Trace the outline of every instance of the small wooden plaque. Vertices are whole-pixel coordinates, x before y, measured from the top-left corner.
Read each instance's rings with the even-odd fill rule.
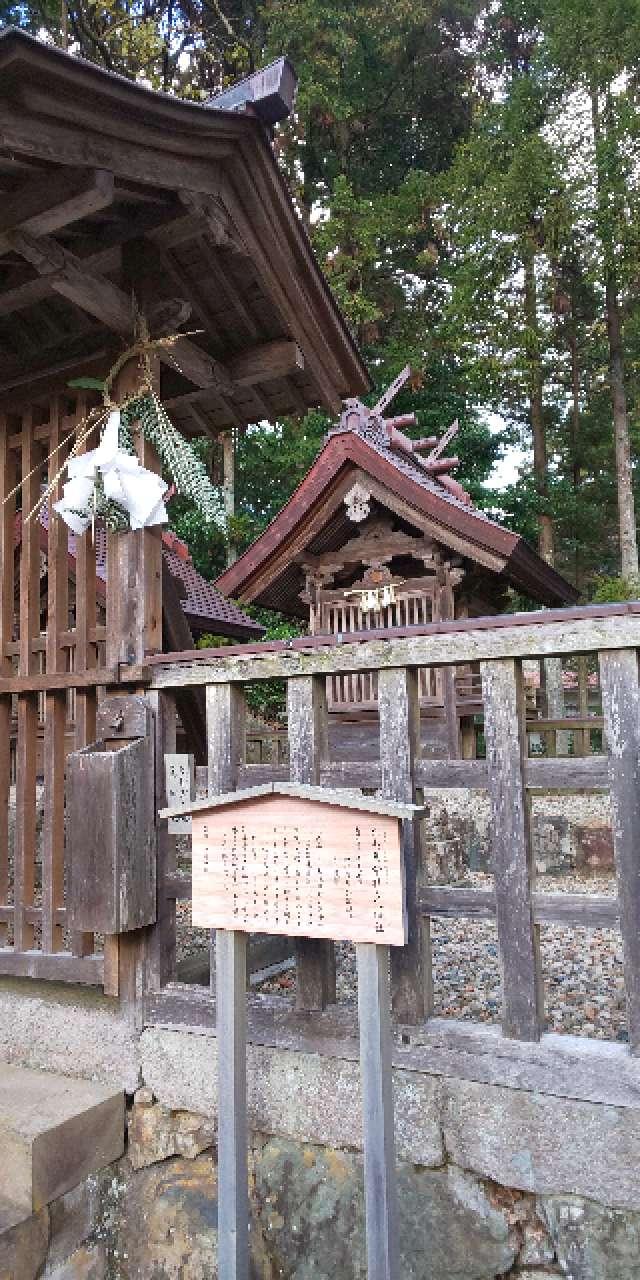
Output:
[[[231,806],[193,810],[193,925],[209,928],[400,945],[406,942],[405,894],[400,840],[401,820],[394,816],[278,793],[239,801]]]

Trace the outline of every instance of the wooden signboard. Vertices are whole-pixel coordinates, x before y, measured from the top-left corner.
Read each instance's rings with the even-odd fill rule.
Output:
[[[216,1023],[218,1068],[218,1274],[226,1280],[249,1280],[246,1040],[246,944],[249,931],[352,941],[356,943],[363,1119],[368,1280],[400,1280],[391,1065],[389,945],[404,945],[407,936],[401,838],[402,825],[424,812],[417,807],[374,800],[354,793],[294,784],[273,784],[197,801],[178,809],[164,809],[160,815],[169,819],[191,814],[193,842],[193,924],[216,931]]]
[[[242,799],[232,805],[207,809],[192,816],[193,854],[193,926],[403,946],[407,938],[400,839],[400,818],[387,813],[365,812],[297,795],[272,794]]]

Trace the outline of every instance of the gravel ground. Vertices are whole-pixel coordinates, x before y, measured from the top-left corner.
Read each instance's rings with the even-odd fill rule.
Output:
[[[547,1030],[623,1041],[627,1040],[621,942],[618,930],[542,926],[541,931],[541,959],[544,983]],[[481,1022],[500,1022],[501,985],[496,928],[492,921],[432,920],[431,929],[435,1014]],[[601,894],[614,894],[615,888],[612,876],[582,878],[575,875],[546,876],[539,882],[544,891]],[[338,944],[337,1002],[354,1006],[356,1000],[355,950],[348,944]],[[190,927],[190,903],[178,903],[178,959],[193,955],[204,950],[205,934]],[[295,989],[295,973],[285,973],[262,984],[260,989],[271,994],[291,994]],[[491,886],[490,876],[467,875],[464,884],[481,888]]]

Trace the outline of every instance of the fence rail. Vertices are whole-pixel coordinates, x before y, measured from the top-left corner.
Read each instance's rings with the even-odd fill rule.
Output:
[[[377,634],[368,631],[339,644],[334,637],[316,637],[192,654],[161,655],[149,661],[150,684],[169,709],[175,691],[186,685],[206,686],[209,758],[207,783],[212,794],[271,776],[379,790],[384,797],[410,802],[427,789],[476,788],[489,792],[493,890],[429,885],[420,848],[414,848],[410,830],[405,833],[409,930],[408,945],[393,952],[392,984],[395,1014],[400,1023],[417,1025],[432,1017],[430,919],[435,918],[494,919],[503,966],[502,1027],[505,1037],[535,1042],[544,1030],[539,930],[545,923],[621,929],[631,1053],[640,1052],[640,894],[633,853],[640,837],[640,700],[637,651],[640,647],[640,603],[628,604],[429,625]],[[617,896],[539,892],[532,863],[530,793],[548,790],[611,790]],[[527,724],[523,661],[571,655],[596,655],[601,678],[602,717],[560,717],[579,728],[603,726],[606,755],[534,759],[526,755]],[[423,667],[453,667],[471,662],[480,664],[487,755],[485,760],[431,759],[421,756],[418,670]],[[327,677],[365,671],[378,672],[379,758],[374,761],[333,761],[328,755]],[[287,685],[289,764],[246,764],[243,752],[244,683],[281,677]],[[335,981],[332,947],[304,942],[298,948],[298,1008],[321,1009],[332,1001]],[[189,875],[179,875],[170,855],[160,890],[172,904],[189,893]],[[153,1017],[163,1016],[159,992],[149,994]],[[194,1013],[202,999],[194,993]],[[173,987],[166,998],[176,1001]]]

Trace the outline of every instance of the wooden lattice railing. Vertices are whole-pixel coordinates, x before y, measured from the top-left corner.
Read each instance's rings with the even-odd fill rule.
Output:
[[[640,838],[640,698],[637,651],[640,646],[640,605],[630,604],[450,623],[350,637],[348,645],[325,636],[192,654],[157,656],[149,666],[159,720],[159,741],[170,741],[175,717],[172,691],[188,685],[206,686],[208,734],[208,788],[212,795],[266,778],[265,766],[244,764],[243,686],[248,682],[282,677],[287,683],[289,759],[291,780],[376,789],[386,798],[413,802],[425,789],[463,787],[487,790],[490,798],[493,890],[428,885],[423,861],[408,836],[405,851],[409,916],[409,945],[392,953],[393,1000],[397,1019],[408,1024],[421,1023],[432,1014],[430,917],[495,918],[502,964],[502,1028],[507,1037],[536,1041],[543,1026],[538,930],[542,923],[614,927],[619,922],[623,943],[630,1046],[634,1053],[640,1048],[640,897],[635,849]],[[586,790],[610,787],[618,896],[538,892],[531,857],[529,797],[532,790]],[[597,653],[601,682],[606,755],[531,759],[527,757],[523,659]],[[433,760],[420,756],[418,670],[425,666],[451,667],[480,662],[487,754],[484,760]],[[328,757],[326,683],[327,675],[378,671],[380,762],[331,761]],[[298,1007],[319,1009],[331,1000],[335,980],[331,947],[309,942],[298,947]],[[167,957],[175,945],[173,904],[190,892],[189,876],[177,874],[169,836],[162,832],[159,885],[163,905],[156,950]],[[187,1017],[189,1000],[202,1012],[202,995],[172,987],[163,995],[158,982],[148,1004],[148,1017],[176,1016]]]

